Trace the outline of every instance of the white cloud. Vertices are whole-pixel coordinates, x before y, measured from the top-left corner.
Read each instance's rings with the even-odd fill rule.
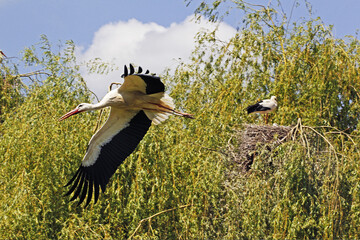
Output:
[[[155,23],[143,23],[135,19],[132,19],[126,22],[121,21],[104,25],[95,33],[92,44],[86,49],[79,47],[77,55],[79,60],[84,61],[96,58],[100,58],[106,61],[111,61],[118,66],[120,66],[120,70],[112,72],[108,75],[85,74],[84,78],[90,89],[96,93],[100,98],[106,93],[108,85],[112,82],[122,82],[121,75],[123,70],[122,66],[126,64],[133,63],[160,75],[167,67],[174,68],[177,64],[176,59],[187,60],[194,49],[195,45],[195,36],[200,30],[207,29],[212,30],[217,26],[207,21],[203,20],[198,23],[192,20],[194,16],[190,16],[180,23],[174,23],[167,27],[162,26]],[[225,23],[221,23],[218,32],[218,38],[225,41],[234,36],[236,30]]]

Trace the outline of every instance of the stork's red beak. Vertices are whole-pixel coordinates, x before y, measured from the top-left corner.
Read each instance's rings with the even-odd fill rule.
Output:
[[[82,111],[80,111],[76,108],[74,109],[62,116],[59,120],[60,121],[61,121],[73,115],[75,115],[81,112]]]

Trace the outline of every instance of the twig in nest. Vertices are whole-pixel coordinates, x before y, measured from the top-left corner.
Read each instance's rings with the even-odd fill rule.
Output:
[[[239,164],[239,165],[244,172],[247,172],[250,168],[253,162],[255,155],[257,155],[257,148],[259,144],[268,146],[267,147],[270,151],[289,139],[290,133],[293,128],[289,126],[271,126],[267,125],[265,126],[249,124],[245,126],[245,130],[237,131],[237,133],[234,137],[238,139],[240,143],[239,147],[228,149],[230,150],[228,154],[230,157],[231,153],[235,163]]]

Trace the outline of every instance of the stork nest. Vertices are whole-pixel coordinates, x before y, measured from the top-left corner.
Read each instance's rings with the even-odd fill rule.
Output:
[[[240,166],[242,170],[246,172],[250,169],[255,157],[258,153],[257,151],[264,147],[269,151],[275,148],[285,141],[290,138],[292,127],[288,126],[281,126],[257,125],[251,124],[249,125],[245,125],[245,129],[237,131],[236,136],[237,139],[240,143],[237,147],[233,147],[232,152],[234,161]]]

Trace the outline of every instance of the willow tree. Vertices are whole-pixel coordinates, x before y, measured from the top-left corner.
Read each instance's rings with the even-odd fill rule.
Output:
[[[5,74],[5,81],[1,84],[10,84],[11,88],[2,88],[3,99],[8,100],[9,104],[2,105],[3,109],[2,115],[0,152],[1,170],[0,225],[1,238],[45,238],[54,238],[59,230],[59,222],[62,218],[67,219],[64,211],[67,207],[64,202],[59,200],[63,193],[63,186],[71,167],[69,159],[77,160],[77,152],[81,152],[81,146],[85,146],[87,134],[91,134],[81,119],[76,127],[69,124],[58,124],[57,119],[64,111],[76,105],[80,101],[90,101],[90,95],[79,73],[74,56],[74,44],[70,42],[61,47],[61,52],[54,52],[45,36],[43,36],[38,48],[32,47],[24,50],[21,66],[28,66],[32,70],[26,73],[18,73],[16,65],[11,66],[11,59],[2,70]],[[84,139],[74,133],[79,132]]]
[[[206,34],[201,37],[201,42],[210,42],[219,48],[205,49],[200,45],[196,52],[202,62],[207,64],[205,70],[212,73],[216,81],[229,82],[229,77],[220,77],[216,78],[216,74],[226,70],[233,72],[233,77],[237,78],[242,87],[243,91],[238,95],[243,107],[251,101],[271,95],[277,95],[280,103],[280,110],[274,120],[278,123],[287,125],[296,123],[296,118],[302,118],[306,124],[334,126],[350,132],[356,129],[360,117],[359,108],[359,86],[360,82],[359,71],[359,42],[356,37],[349,36],[343,39],[336,39],[332,33],[332,28],[323,24],[320,18],[303,20],[303,22],[291,22],[285,13],[281,11],[281,7],[277,8],[251,4],[244,1],[234,1],[232,6],[226,1],[214,1],[212,2],[202,2],[195,12],[209,17],[213,21],[219,21],[228,14],[231,9],[240,9],[244,15],[243,25],[239,27],[239,32],[228,43],[223,44],[212,34]],[[204,59],[204,53],[213,52],[209,58]],[[281,1],[274,1],[275,7],[281,5]],[[220,9],[229,9],[226,12]]]
[[[279,99],[279,109],[272,117],[272,122],[281,125],[294,126],[300,118],[302,123],[314,127],[309,127],[318,137],[305,136],[301,133],[298,140],[288,143],[272,153],[261,154],[257,157],[251,175],[240,175],[231,180],[225,178],[224,186],[227,197],[218,199],[222,204],[214,204],[217,214],[216,220],[208,222],[224,229],[222,237],[235,238],[355,238],[359,236],[358,220],[359,194],[357,183],[359,176],[359,151],[357,147],[359,143],[359,109],[360,105],[359,50],[359,41],[351,36],[344,39],[337,39],[332,35],[331,28],[323,24],[320,19],[309,19],[302,22],[291,22],[275,8],[250,4],[243,1],[236,1],[234,9],[241,9],[245,15],[244,24],[229,42],[224,42],[216,37],[216,32],[199,34],[199,44],[192,57],[193,63],[180,65],[175,74],[176,83],[173,92],[178,94],[180,101],[187,100],[191,112],[198,110],[201,126],[206,126],[208,135],[200,134],[203,130],[197,129],[199,143],[211,152],[217,149],[224,153],[225,145],[238,137],[231,131],[242,128],[243,123],[262,123],[262,119],[246,115],[245,108],[256,100],[274,95]],[[208,16],[213,21],[221,20],[220,8],[226,1],[202,2],[197,12]],[[224,172],[232,171],[231,154],[224,161],[226,167]],[[179,96],[183,89],[188,89],[185,95]]]

